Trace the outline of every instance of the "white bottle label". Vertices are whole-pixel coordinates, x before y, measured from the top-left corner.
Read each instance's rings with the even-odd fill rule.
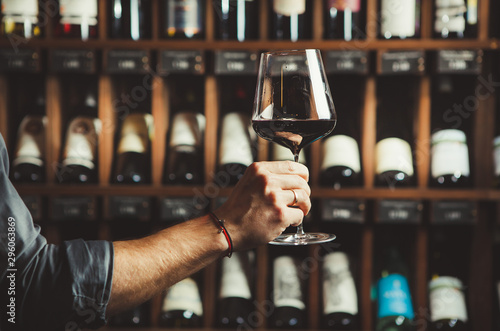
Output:
[[[351,168],[354,172],[359,173],[361,170],[360,158],[359,153],[359,149],[357,141],[351,137],[344,135],[335,135],[327,138],[323,143],[323,161],[321,167],[321,171],[334,166],[345,166]]]
[[[173,119],[171,136],[170,143],[171,147],[184,145],[187,146],[199,146],[202,142],[205,125],[205,119],[204,115],[190,112],[180,112],[175,115]]]
[[[66,141],[65,145],[63,165],[82,165],[92,170],[95,166],[94,162],[96,153],[98,139],[98,135],[100,131],[100,120],[98,119],[86,117],[76,117],[70,124],[67,131]]]
[[[15,156],[16,156],[12,163],[13,166],[23,163],[30,163],[41,167],[45,161],[43,161],[45,148],[45,127],[47,118],[43,116],[26,116],[22,121],[19,129]]]
[[[294,161],[294,157],[291,151],[287,148],[283,146],[277,144],[273,144],[272,147],[273,155],[272,159],[275,161]],[[299,153],[299,162],[303,164],[306,164],[306,159],[303,150]]]
[[[478,15],[477,0],[467,0],[467,23],[471,25],[473,25],[477,24],[478,20]]]
[[[334,8],[340,11],[344,11],[349,8],[351,12],[359,12],[360,10],[360,0],[329,0],[328,3],[328,7],[330,8]]]
[[[148,151],[150,138],[152,130],[153,117],[149,114],[130,114],[125,118],[121,131],[121,136],[117,151],[118,154],[129,152],[145,153]]]
[[[66,24],[83,24],[91,26],[97,25],[97,17],[98,11],[97,0],[88,0],[84,1],[80,0],[59,0],[59,8],[61,16],[61,23]]]
[[[305,0],[274,0],[273,4],[273,8],[276,13],[282,15],[286,16],[299,15],[305,13],[306,8],[306,4]]]
[[[2,0],[2,14],[6,16],[20,16],[24,17],[31,16],[38,16],[38,0]]]
[[[451,277],[439,277],[438,279],[431,281],[431,284],[435,284],[436,280],[442,284],[436,285],[432,285],[429,296],[431,316],[431,321],[435,321],[443,319],[458,319],[464,322],[467,322],[468,318],[466,307],[465,298],[463,293],[460,287],[455,284],[462,284],[458,279]]]
[[[464,13],[468,10],[465,4],[465,0],[436,0],[435,23],[435,32],[441,33],[444,30],[451,32],[464,32],[466,20],[465,21]]]
[[[381,5],[381,13],[382,17],[381,28],[382,34],[387,38],[394,36],[403,38],[415,36],[416,30],[415,31],[416,24],[416,0],[382,0]]]
[[[414,172],[413,168],[412,153],[409,143],[404,140],[397,138],[387,138],[378,142],[375,147],[376,167],[376,174],[381,174],[387,171],[401,171],[405,173],[409,176],[412,176]]]
[[[219,164],[221,165],[233,163],[242,164],[248,167],[253,161],[253,155],[251,146],[251,142],[249,138],[250,118],[244,114],[238,113],[230,113],[225,115],[222,121],[221,138],[219,149]]]
[[[465,134],[459,130],[451,129],[449,130],[441,130],[433,134],[431,138],[432,143],[431,152],[431,173],[432,177],[436,178],[443,175],[453,175],[453,174],[466,176],[470,176],[469,157]]]
[[[222,270],[221,285],[219,297],[222,298],[237,297],[247,299],[251,299],[251,294],[247,279],[239,252],[237,252],[232,255],[232,258],[222,260]]]
[[[163,302],[162,311],[173,311],[177,310],[184,311],[184,310],[191,311],[199,316],[203,316],[203,309],[201,300],[197,284],[192,278],[187,278],[175,284],[169,288]]]
[[[495,174],[496,176],[500,176],[500,136],[499,136],[494,139],[494,152],[493,150],[494,156],[494,166]]]
[[[329,253],[325,258],[323,266],[323,298],[324,304],[323,311],[324,315],[339,312],[343,312],[355,315],[358,313],[358,307],[357,294],[354,280],[349,269],[349,266],[347,258],[344,253],[341,252]]]
[[[273,300],[275,307],[294,307],[301,310],[305,310],[305,305],[302,299],[301,284],[297,273],[297,269],[292,258],[288,256],[282,256],[274,259],[273,278]]]

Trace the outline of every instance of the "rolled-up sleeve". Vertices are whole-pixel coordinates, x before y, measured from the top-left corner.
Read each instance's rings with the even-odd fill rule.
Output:
[[[113,243],[106,241],[95,241],[73,240],[57,245],[48,244],[45,238],[40,233],[40,227],[33,223],[30,213],[8,178],[8,158],[4,140],[0,134],[0,287],[0,296],[2,304],[0,320],[2,330],[78,330],[82,328],[97,328],[105,323],[105,314],[111,291],[113,264]],[[3,307],[7,307],[5,313]]]

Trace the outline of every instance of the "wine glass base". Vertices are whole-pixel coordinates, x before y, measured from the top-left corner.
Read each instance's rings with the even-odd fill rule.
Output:
[[[268,244],[275,245],[287,245],[291,246],[296,245],[304,245],[317,244],[324,243],[332,241],[336,239],[336,235],[332,234],[320,233],[308,233],[301,235],[294,233],[290,233],[288,234],[283,234],[277,237]]]

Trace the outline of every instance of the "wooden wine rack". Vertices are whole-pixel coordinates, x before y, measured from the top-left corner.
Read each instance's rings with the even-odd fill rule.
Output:
[[[417,78],[419,86],[419,102],[414,129],[416,144],[417,185],[413,188],[394,190],[374,187],[374,148],[376,141],[376,74],[372,67],[365,77],[361,130],[361,151],[364,187],[336,190],[319,187],[320,143],[316,142],[310,148],[310,167],[313,205],[321,199],[361,199],[371,206],[384,199],[399,199],[420,200],[424,202],[423,221],[413,225],[412,258],[407,261],[413,270],[411,286],[417,321],[428,322],[428,298],[427,293],[428,271],[428,233],[432,225],[428,220],[428,204],[444,200],[467,200],[478,204],[473,237],[470,247],[472,259],[463,262],[469,265],[468,308],[473,330],[490,330],[492,317],[492,241],[491,228],[500,226],[500,190],[492,189],[493,175],[492,144],[495,123],[499,125],[495,113],[497,90],[480,103],[473,117],[471,165],[475,182],[473,189],[441,190],[428,187],[430,156],[430,119],[431,89],[429,68]],[[354,49],[375,53],[378,59],[386,50],[422,50],[427,53],[438,50],[471,49],[485,51],[482,76],[486,77],[494,71],[494,61],[498,61],[499,40],[489,36],[490,20],[496,20],[499,13],[490,12],[491,0],[479,0],[479,34],[475,40],[432,40],[432,1],[421,1],[421,38],[405,40],[377,40],[378,1],[367,0],[366,40],[352,41],[322,40],[323,29],[322,0],[313,0],[313,40],[293,42],[268,40],[268,0],[260,0],[259,40],[240,42],[215,40],[214,22],[216,18],[212,10],[212,0],[206,0],[205,40],[165,40],[160,37],[160,0],[152,0],[151,17],[152,30],[151,39],[138,41],[112,40],[107,37],[108,15],[106,1],[99,1],[99,39],[85,41],[56,39],[53,35],[52,22],[45,26],[44,38],[31,40],[18,47],[33,49],[44,53],[59,49],[86,49],[104,53],[114,49],[161,50],[200,50],[206,52],[225,50],[258,51],[272,49],[318,48],[324,51]],[[161,184],[170,114],[169,103],[169,77],[153,76],[152,105],[151,113],[155,120],[155,137],[152,143],[152,184],[143,186],[119,186],[110,184],[115,130],[117,122],[112,103],[115,98],[111,74],[98,72],[98,116],[106,126],[100,135],[98,148],[99,166],[99,184],[80,186],[57,185],[53,167],[47,166],[47,185],[16,185],[20,194],[40,197],[46,202],[61,196],[86,196],[101,199],[106,206],[110,197],[126,195],[157,197],[192,197],[193,187],[174,187]],[[364,221],[354,232],[360,242],[357,281],[362,330],[371,330],[375,327],[374,304],[370,297],[374,269],[376,230],[378,223],[370,207]],[[58,163],[62,145],[63,120],[61,102],[63,98],[60,75],[43,71],[46,81],[46,111],[48,119],[46,151],[48,165]],[[221,93],[217,74],[207,71],[204,75],[205,114],[207,121],[205,144],[205,178],[208,185],[216,169],[217,139],[219,120],[219,98]],[[218,267],[214,263],[203,271],[204,330],[215,330],[215,307],[217,299]],[[268,300],[269,288],[268,278],[271,277],[269,247],[259,247],[256,251],[255,301],[262,302]],[[10,73],[0,73],[0,130],[9,148],[13,149],[13,127],[10,117],[16,110],[8,109]],[[309,329],[318,329],[321,311],[320,296],[320,272],[317,267],[310,273],[306,294]],[[42,227],[49,240],[57,243],[65,239],[59,234],[57,224],[42,221]],[[158,295],[152,300],[151,327],[143,330],[164,330],[157,327],[162,296]],[[99,222],[98,239],[110,239],[108,222]],[[267,144],[261,140],[258,159],[267,159]],[[6,39],[1,39],[0,49],[9,49],[13,45]],[[312,229],[321,229],[323,224],[314,219],[308,226]],[[221,189],[220,196],[227,196],[231,189]],[[315,246],[310,246],[309,253],[315,255]],[[265,319],[258,329],[266,330]],[[393,231],[399,231],[396,224]]]

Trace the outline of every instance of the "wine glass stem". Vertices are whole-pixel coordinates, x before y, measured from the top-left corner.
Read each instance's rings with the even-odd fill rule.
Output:
[[[297,233],[295,235],[296,238],[304,238],[306,235],[303,229],[303,223],[301,223],[297,228]],[[295,162],[299,162],[299,153],[298,151],[295,155],[294,153],[294,160]]]

